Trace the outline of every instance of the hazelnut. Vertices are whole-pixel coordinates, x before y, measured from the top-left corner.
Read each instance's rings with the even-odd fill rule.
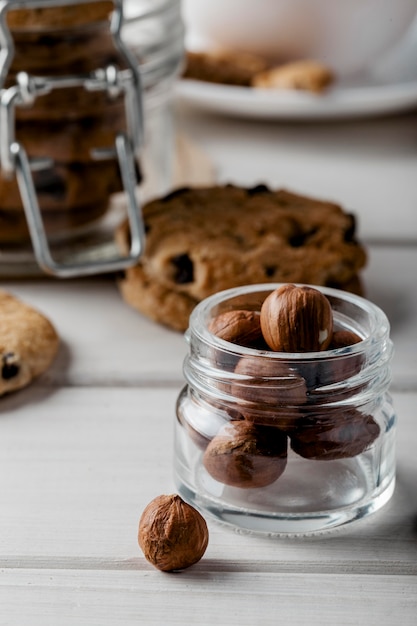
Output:
[[[380,427],[371,415],[363,414],[358,410],[351,408],[343,410],[331,411],[329,415],[314,415],[307,417],[300,421],[296,432],[291,435],[291,447],[294,452],[306,459],[325,460],[333,460],[352,457],[362,453],[373,443],[380,433]]]
[[[284,471],[287,461],[287,436],[277,429],[269,426],[261,426],[245,421],[232,421],[221,429],[207,447],[203,457],[203,462],[206,469],[211,476],[218,481],[230,486],[242,488],[256,488],[266,486],[276,481]]]
[[[259,356],[245,356],[240,359],[236,366],[234,373],[244,378],[234,378],[231,388],[231,394],[236,398],[261,405],[271,405],[275,408],[281,406],[301,405],[306,401],[307,388],[304,379],[286,364],[275,359]]]
[[[232,310],[223,312],[212,319],[208,326],[209,330],[218,337],[222,339],[242,346],[249,347],[256,346],[262,339],[262,333],[260,323],[260,313],[256,311],[242,310]]]
[[[336,349],[346,347],[350,345],[353,345],[362,341],[361,337],[351,331],[345,330],[335,330],[332,335],[331,341],[328,347],[329,350]]]
[[[333,317],[330,302],[319,290],[306,286],[297,286],[293,284],[286,284],[273,291],[265,300],[261,309],[261,329],[266,342],[272,350],[286,352],[310,352],[328,349],[331,340],[333,331]]]
[[[352,353],[349,351],[344,351],[338,356],[334,355],[330,358],[325,360],[317,365],[316,379],[314,386],[320,394],[320,387],[342,381],[347,381],[361,371],[365,360],[364,355],[360,352]],[[328,349],[331,350],[349,347],[362,341],[362,338],[350,331],[346,330],[338,330],[333,332],[332,339]],[[350,382],[350,390],[344,389],[338,389],[342,395],[357,393],[358,389],[357,385],[352,386]],[[333,401],[337,398],[332,394]],[[325,390],[324,394],[326,397],[327,393]],[[362,386],[364,383],[357,383]]]
[[[186,568],[198,562],[204,554],[208,544],[209,535],[207,525],[204,519],[198,511],[184,501],[179,495],[161,495],[152,500],[143,511],[139,524],[138,541],[146,559],[157,568],[163,571],[172,571]]]

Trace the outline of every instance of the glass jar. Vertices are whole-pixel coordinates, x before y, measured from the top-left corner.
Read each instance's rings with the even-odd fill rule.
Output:
[[[388,389],[390,385],[392,348],[387,317],[377,306],[358,296],[330,288],[317,287],[329,300],[333,309],[334,329],[354,332],[362,340],[357,343],[312,353],[292,353],[274,352],[262,347],[243,347],[217,337],[209,329],[212,320],[222,312],[237,310],[259,311],[266,296],[279,285],[249,285],[224,291],[203,300],[193,311],[186,336],[190,349],[184,363],[186,385],[179,396],[176,409],[175,440],[175,478],[179,493],[205,513],[224,523],[246,531],[287,535],[312,533],[330,529],[367,516],[384,505],[393,493],[395,481],[395,441],[396,419]]]
[[[184,27],[181,17],[181,0],[124,0],[124,19],[121,31],[121,37],[136,61],[140,73],[143,92],[144,114],[144,146],[141,164],[143,175],[143,184],[141,188],[142,201],[148,201],[155,197],[165,195],[173,186],[174,134],[172,108],[173,86],[182,68],[184,56]]]
[[[0,276],[38,275],[44,271],[62,277],[118,270],[137,261],[143,246],[143,230],[140,207],[143,202],[170,190],[172,182],[174,138],[170,103],[173,84],[181,68],[183,56],[183,29],[180,0],[16,0],[2,4],[0,15],[2,53],[1,72],[0,138],[1,147],[0,198]],[[129,254],[120,251],[115,241],[117,226],[127,218],[131,222],[132,244]]]

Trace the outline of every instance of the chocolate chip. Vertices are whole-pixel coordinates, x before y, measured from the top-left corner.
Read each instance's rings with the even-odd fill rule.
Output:
[[[335,289],[342,289],[340,282],[338,282],[332,279],[328,279],[327,281],[326,279],[324,286]]]
[[[344,241],[348,243],[350,242],[354,242],[355,240],[356,223],[355,216],[352,214],[348,214],[349,222],[350,220],[349,226],[345,229],[344,236]]]
[[[189,191],[191,189],[188,187],[182,187],[175,190],[163,197],[161,201],[163,202],[167,202],[177,197],[182,195],[185,192]]]
[[[174,273],[173,277],[174,281],[178,284],[184,284],[192,282],[194,278],[193,267],[193,262],[187,254],[182,254],[171,258],[171,263],[174,267]]]
[[[57,43],[57,41],[56,37],[49,35],[41,35],[38,40],[38,45],[42,45],[43,46],[48,47],[52,46]]]
[[[299,232],[290,237],[288,241],[289,245],[294,248],[303,246],[307,241],[308,239],[314,235],[317,231],[316,229],[313,229],[307,232]]]
[[[142,181],[143,179],[142,172],[141,168],[138,162],[135,159],[134,166],[135,175],[136,179],[137,183],[143,182]]]
[[[46,194],[55,198],[58,200],[64,200],[66,193],[66,185],[65,180],[58,175],[54,170],[41,170],[34,173],[34,180],[35,186],[38,192],[42,194]]]
[[[275,273],[277,268],[274,266],[265,266],[264,269],[265,276],[269,278],[273,277]]]
[[[270,193],[270,189],[264,184],[260,184],[248,189],[247,188],[247,193],[249,196],[258,195],[256,194]]]
[[[14,353],[10,352],[3,355],[2,358],[2,364],[3,362],[1,373],[3,380],[8,380],[18,375],[19,371],[19,366],[17,362],[15,362],[16,356]]]

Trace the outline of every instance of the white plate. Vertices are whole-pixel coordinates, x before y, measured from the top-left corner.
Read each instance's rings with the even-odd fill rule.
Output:
[[[323,95],[315,95],[310,93],[293,91],[282,91],[230,86],[191,80],[181,80],[176,87],[179,99],[204,109],[235,116],[267,119],[328,120],[341,118],[371,116],[406,111],[417,107],[417,23],[399,49],[386,58],[367,75],[337,83]]]
[[[297,119],[301,120],[318,119],[333,119],[350,117],[378,115],[409,110],[417,106],[417,81],[393,85],[383,85],[348,87],[341,85],[330,90],[324,96],[315,96],[307,93],[291,92],[279,92],[205,83],[192,80],[181,80],[177,86],[177,94],[182,100],[205,109],[240,117],[272,119]]]

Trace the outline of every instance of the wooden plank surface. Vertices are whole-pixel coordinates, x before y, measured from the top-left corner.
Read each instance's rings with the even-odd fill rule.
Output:
[[[163,574],[147,568],[105,572],[92,570],[17,570],[1,572],[2,584],[0,591],[0,625],[19,626],[23,624],[50,626],[106,626],[111,624],[184,625],[238,624],[245,626],[274,626],[281,623],[302,626],[313,623],[331,626],[338,624],[345,626],[379,626],[383,624],[414,626],[417,607],[415,577],[384,574],[379,575],[335,573],[330,574],[278,572],[274,573],[224,571],[208,570],[202,563],[195,569],[174,574]]]
[[[57,326],[64,343],[53,370],[24,391],[2,398],[0,413],[0,626],[164,624],[332,624],[378,626],[415,626],[417,611],[417,516],[415,408],[417,404],[416,329],[417,301],[413,268],[417,267],[417,251],[413,246],[371,245],[369,264],[365,274],[368,296],[385,310],[390,319],[396,351],[392,392],[398,417],[397,484],[393,499],[382,511],[363,522],[323,535],[301,539],[269,538],[234,532],[209,520],[210,542],[205,556],[195,567],[179,574],[162,574],[149,565],[138,548],[136,537],[139,517],[145,505],[156,495],[175,491],[172,474],[174,406],[182,383],[182,361],[187,348],[183,336],[148,321],[123,303],[112,279],[69,281],[14,281],[3,285],[49,315]]]
[[[116,562],[141,556],[136,539],[138,519],[145,505],[157,495],[175,490],[172,475],[174,411],[177,389],[111,388],[68,388],[52,390],[36,386],[22,395],[5,400],[0,418],[0,492],[2,496],[0,523],[0,567],[33,566],[65,562],[73,567],[80,563]],[[414,427],[417,393],[393,394],[398,417],[398,482],[394,497],[383,511],[353,526],[316,537],[270,541],[269,538],[236,533],[217,524],[210,524],[212,536],[206,557],[227,563],[242,561],[256,571],[266,563],[297,562],[302,571],[305,563],[330,564],[334,561],[342,568],[364,563],[365,573],[370,566],[384,574],[386,567],[404,565],[404,574],[412,564],[416,574],[417,546],[415,539],[417,512],[417,495],[415,487],[415,451],[417,447],[417,431]]]
[[[392,389],[394,405],[398,415],[397,484],[393,498],[385,508],[365,521],[323,535],[300,538],[270,538],[234,532],[209,520],[210,542],[203,560],[182,573],[162,574],[146,562],[137,544],[137,524],[143,508],[155,495],[175,491],[172,473],[174,406],[183,381],[182,362],[188,348],[182,335],[151,322],[124,304],[113,279],[6,281],[1,285],[50,316],[63,340],[59,355],[50,371],[29,388],[0,400],[0,626],[95,626],[187,624],[257,626],[272,625],[413,626],[417,625],[417,419],[417,111],[407,115],[336,123],[295,123],[240,120],[206,114],[184,107],[176,111],[179,142],[175,174],[178,184],[215,179],[249,186],[260,182],[335,201],[357,214],[359,238],[367,245],[370,258],[363,277],[368,298],[383,308],[390,321],[395,350]]]

